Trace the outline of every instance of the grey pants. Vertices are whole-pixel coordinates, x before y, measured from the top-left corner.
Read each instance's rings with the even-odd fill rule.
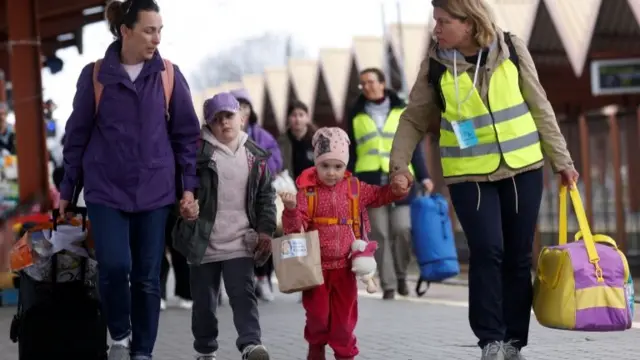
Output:
[[[407,204],[398,206],[389,206],[369,209],[368,213],[371,225],[370,240],[378,241],[378,249],[376,252],[376,258],[382,290],[392,290],[396,289],[397,281],[406,279],[407,269],[412,257],[410,213],[410,208]]]
[[[247,345],[256,345],[261,343],[261,333],[258,310],[253,281],[254,271],[254,262],[252,258],[244,257],[223,261],[204,264],[190,267],[190,284],[193,301],[192,316],[192,332],[194,336],[194,348],[198,353],[207,354],[215,352],[218,348],[218,323],[216,312],[222,276],[224,280],[224,285],[229,298],[229,302],[233,312],[233,319],[238,335],[236,343],[238,350],[242,351]]]

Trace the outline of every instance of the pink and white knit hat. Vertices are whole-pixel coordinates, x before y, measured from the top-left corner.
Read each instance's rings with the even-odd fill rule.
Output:
[[[314,152],[315,164],[331,159],[340,161],[347,165],[349,160],[349,149],[350,141],[346,132],[338,127],[323,127],[316,131],[312,139],[312,144],[314,148]]]

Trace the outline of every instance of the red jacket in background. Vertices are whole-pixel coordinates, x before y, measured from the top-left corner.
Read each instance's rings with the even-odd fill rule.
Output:
[[[316,187],[316,210],[314,217],[345,218],[350,219],[350,192],[348,178],[352,175],[348,172],[345,173],[345,178],[334,186],[330,187],[321,183],[317,177],[316,168],[312,167],[307,169],[297,178],[296,182],[298,189],[296,209],[284,209],[282,217],[283,229],[285,234],[298,233],[302,230],[307,231],[318,230],[319,234],[323,269],[337,269],[349,266],[349,257],[354,236],[352,225],[331,225],[313,224],[309,219],[307,197],[305,189],[309,187]],[[393,195],[390,185],[376,186],[360,182],[359,203],[365,234],[370,232],[370,225],[366,209],[384,206],[403,198]]]

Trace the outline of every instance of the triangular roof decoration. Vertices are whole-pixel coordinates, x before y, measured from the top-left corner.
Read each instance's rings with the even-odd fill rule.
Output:
[[[385,43],[383,38],[372,36],[357,36],[353,38],[352,46],[357,67],[359,71],[371,67],[378,68],[384,70],[385,64],[384,58],[385,54]]]
[[[392,24],[389,26],[388,37],[397,60],[402,59],[405,79],[409,88],[413,86],[419,70],[420,65],[425,56],[430,39],[430,35],[426,24]]]
[[[275,117],[276,123],[280,132],[285,132],[286,122],[286,109],[288,101],[289,85],[289,79],[287,67],[273,67],[265,69],[265,80]]]
[[[310,59],[289,59],[289,73],[298,98],[308,106],[309,110],[309,115],[312,116],[315,103],[314,99],[315,97],[318,84],[318,62]]]
[[[628,0],[629,6],[633,12],[638,23],[640,23],[640,0]]]
[[[251,74],[253,75],[246,75],[242,77],[242,82],[243,86],[249,94],[251,98],[252,106],[256,114],[263,114],[264,103],[265,81],[263,75]],[[262,116],[258,116],[258,121],[259,125],[262,125]]]
[[[504,30],[508,25],[505,18],[505,15],[508,15],[502,12],[499,6],[497,6],[497,0],[485,0],[485,2],[489,5],[490,11],[493,14],[496,25]]]
[[[581,77],[587,56],[602,0],[544,0],[545,4],[562,42],[574,72],[577,77]]]
[[[320,66],[322,74],[332,105],[335,114],[339,123],[342,120],[348,83],[352,60],[352,56],[349,49],[331,48],[324,48],[319,51]]]
[[[517,1],[509,0],[492,0],[495,4],[494,11],[501,14],[504,25],[501,25],[504,31],[511,32],[523,40],[528,44],[530,39],[537,13],[538,8],[540,4],[540,0],[521,0]]]

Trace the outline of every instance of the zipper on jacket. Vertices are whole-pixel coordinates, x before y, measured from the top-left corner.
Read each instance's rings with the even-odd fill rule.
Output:
[[[246,195],[246,204],[245,204],[247,215],[250,221],[250,224],[252,227],[257,226],[257,220],[254,215],[256,213],[255,209],[252,209],[251,204],[253,197],[253,192],[251,191],[254,185],[251,180],[257,178],[257,182],[254,186],[259,186],[260,179],[257,177],[260,165],[260,161],[254,154],[254,160],[249,174],[249,178],[247,182]]]

